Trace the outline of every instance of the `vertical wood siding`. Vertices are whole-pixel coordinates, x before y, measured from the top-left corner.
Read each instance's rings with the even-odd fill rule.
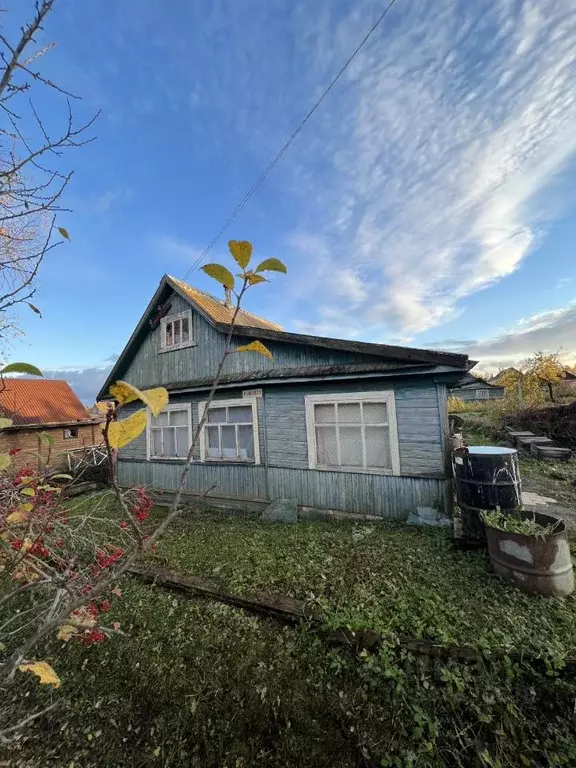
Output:
[[[205,464],[193,464],[188,479],[188,489],[200,494],[213,485],[215,496],[249,500],[285,497],[296,498],[300,505],[401,518],[417,506],[432,506],[446,510],[449,496],[449,482],[445,473],[446,425],[439,408],[445,408],[446,388],[433,382],[417,383],[406,379],[397,381],[368,379],[354,382],[321,382],[304,385],[268,386],[264,391],[264,398],[258,401],[258,424],[262,464],[258,466]],[[395,393],[402,477],[308,469],[304,398],[306,394],[369,391],[393,388]],[[173,490],[177,485],[182,469],[182,462],[146,461],[146,439],[143,435],[120,451],[119,476],[123,484],[141,483],[163,490]],[[207,396],[203,394],[170,396],[171,404],[192,402],[192,424],[194,430],[198,422],[198,403]],[[216,400],[241,397],[242,389],[217,394]]]
[[[268,471],[269,492],[266,496],[265,467],[226,466],[192,465],[188,478],[187,488],[194,493],[202,493],[214,485],[213,496],[250,501],[284,497],[297,499],[299,505],[345,511],[360,514],[369,514],[390,518],[403,519],[417,506],[428,506],[445,509],[446,480],[428,478],[400,477],[270,467]],[[136,462],[118,460],[119,481],[122,485],[143,484],[158,490],[176,490],[183,465],[172,462]]]
[[[195,346],[173,351],[160,352],[160,327],[149,331],[122,377],[139,388],[193,380],[215,374],[225,348],[225,335],[215,329],[179,295],[175,294],[170,298],[171,308],[167,316],[191,309],[192,318],[191,331]],[[355,353],[266,340],[266,344],[275,358],[271,361],[256,353],[232,354],[225,363],[225,373],[265,370],[273,367],[372,361],[382,362],[382,358]],[[246,339],[235,337],[231,344],[236,347],[246,343]],[[395,367],[392,361],[390,367]]]

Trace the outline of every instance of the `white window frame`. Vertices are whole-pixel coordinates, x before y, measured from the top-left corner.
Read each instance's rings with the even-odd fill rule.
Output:
[[[490,394],[489,389],[477,389],[476,391],[477,399],[488,399],[490,398]]]
[[[185,461],[186,457],[179,457],[157,456],[152,454],[152,449],[153,445],[152,438],[152,412],[147,408],[146,446],[147,458],[148,461],[152,460],[157,461],[168,460]],[[191,407],[191,403],[185,403],[175,404],[169,404],[161,411],[163,412],[187,410],[188,424],[188,444],[190,448],[192,440],[192,430]]]
[[[207,422],[204,423],[200,435],[200,458],[201,462],[221,464],[237,463],[253,465],[260,465],[259,433],[257,399],[256,397],[242,397],[238,398],[225,400],[218,399],[214,400],[210,403],[210,408],[244,406],[242,407],[251,406],[252,410],[252,415],[254,450],[254,459],[249,459],[245,460],[237,458],[227,459],[208,457],[206,449],[206,430]],[[207,401],[203,401],[198,404],[199,422],[203,418],[206,407]]]
[[[309,468],[320,471],[348,472],[400,476],[400,462],[397,423],[394,391],[390,390],[366,392],[318,394],[305,396],[305,406]],[[373,402],[385,403],[387,408],[388,424],[390,444],[391,469],[377,468],[349,467],[342,466],[334,467],[327,467],[317,464],[317,450],[314,409],[316,404],[342,403]]]
[[[186,310],[179,313],[165,316],[160,320],[160,352],[168,352],[197,345],[192,338],[192,315],[191,310]],[[166,329],[168,324],[185,318],[188,318],[189,337],[188,341],[177,344],[173,344],[169,346],[166,343]]]

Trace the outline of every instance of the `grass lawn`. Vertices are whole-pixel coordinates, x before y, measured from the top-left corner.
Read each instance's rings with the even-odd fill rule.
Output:
[[[485,554],[456,551],[446,531],[410,528],[396,523],[300,523],[291,527],[205,513],[178,520],[154,555],[161,562],[212,580],[240,595],[257,590],[293,595],[322,609],[329,627],[375,628],[387,641],[377,654],[330,647],[305,625],[291,629],[206,600],[190,599],[129,577],[122,580],[122,597],[114,601],[109,621],[119,621],[126,635],[90,648],[51,641],[41,653],[58,671],[64,683],[55,693],[22,678],[10,696],[29,691],[26,707],[59,698],[61,706],[30,729],[14,751],[0,754],[0,765],[87,768],[94,766],[209,766],[231,768],[258,766],[421,766],[425,768],[576,765],[576,745],[573,715],[576,686],[557,677],[552,669],[567,656],[576,656],[576,599],[531,598],[499,581],[491,572]],[[477,666],[414,656],[399,645],[400,638],[431,638],[444,643],[471,644],[485,652],[485,661]],[[544,657],[550,664],[549,676],[491,654],[511,649],[525,650]]]

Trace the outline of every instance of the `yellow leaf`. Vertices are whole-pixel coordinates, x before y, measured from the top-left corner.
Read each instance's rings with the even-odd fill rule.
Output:
[[[51,666],[46,662],[40,661],[21,664],[18,668],[21,671],[28,671],[38,676],[40,684],[46,684],[51,685],[55,688],[59,688],[62,683]]]
[[[22,505],[16,510],[8,515],[5,519],[7,524],[15,524],[22,523],[28,521],[29,513],[34,506],[31,504],[25,504],[27,505]],[[31,509],[27,510],[23,508],[29,506]]]
[[[154,416],[158,416],[168,403],[169,397],[167,390],[164,388],[161,387],[152,389],[141,391],[141,399],[150,409]]]
[[[96,407],[102,414],[106,415],[108,412],[108,410],[114,407],[114,404],[110,401],[99,401],[101,402],[96,402]]]
[[[266,271],[275,271],[287,274],[287,269],[285,265],[279,259],[275,258],[270,258],[265,260],[259,264],[255,271],[257,272]]]
[[[266,346],[259,341],[254,341],[246,345],[243,345],[237,348],[237,352],[256,352],[264,356],[269,359],[273,359],[272,353],[268,350]]]
[[[133,414],[129,417],[120,421],[110,423],[108,431],[108,439],[111,447],[117,449],[123,447],[140,435],[145,428],[147,419],[146,415],[146,411],[142,409]]]
[[[141,399],[141,393],[139,389],[124,381],[116,381],[110,388],[110,395],[117,401],[120,406],[136,400]]]
[[[13,425],[13,420],[6,418],[0,418],[0,429],[4,429],[9,427]]]
[[[19,509],[26,513],[29,513],[34,507],[33,503],[29,502],[27,502],[20,505]]]
[[[206,274],[216,280],[222,285],[233,290],[235,285],[232,273],[225,267],[218,264],[213,263],[205,265],[201,268]]]
[[[269,282],[268,280],[261,275],[255,274],[256,273],[252,273],[248,275],[248,281],[250,285],[253,285],[258,284],[264,282]]]
[[[61,236],[62,236],[65,238],[70,241],[70,237],[68,232],[66,228],[62,227],[58,227],[58,230]]]
[[[71,636],[78,634],[79,630],[78,627],[67,624],[61,626],[57,635],[57,638],[65,642],[69,640]]]
[[[5,470],[10,466],[11,462],[11,458],[9,454],[5,453],[6,454],[0,454],[0,471],[4,471]]]
[[[228,244],[231,253],[237,264],[243,269],[247,267],[251,259],[253,247],[249,241],[242,241],[230,240]]]
[[[34,488],[29,487],[25,487],[19,492],[23,495],[29,496],[33,496],[32,497],[36,495],[36,492]]]

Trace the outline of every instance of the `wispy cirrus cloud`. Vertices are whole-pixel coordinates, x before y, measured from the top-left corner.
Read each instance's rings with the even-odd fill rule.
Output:
[[[311,129],[317,135],[300,153],[291,170],[307,197],[309,217],[304,216],[292,243],[303,255],[303,271],[328,273],[314,319],[299,323],[309,330],[334,333],[344,326],[353,334],[376,337],[421,332],[457,315],[462,299],[513,273],[545,236],[546,224],[556,212],[541,204],[545,192],[576,155],[576,61],[574,55],[576,17],[558,0],[528,0],[521,4],[509,1],[469,3],[440,0],[395,6],[385,27],[358,57],[337,95],[323,103],[324,112]],[[335,59],[353,48],[360,22],[375,5],[367,0],[348,17],[327,25],[317,40],[318,69],[324,68],[331,42]],[[310,265],[310,232],[315,232],[318,262]],[[322,171],[316,178],[305,169],[310,162]]]

